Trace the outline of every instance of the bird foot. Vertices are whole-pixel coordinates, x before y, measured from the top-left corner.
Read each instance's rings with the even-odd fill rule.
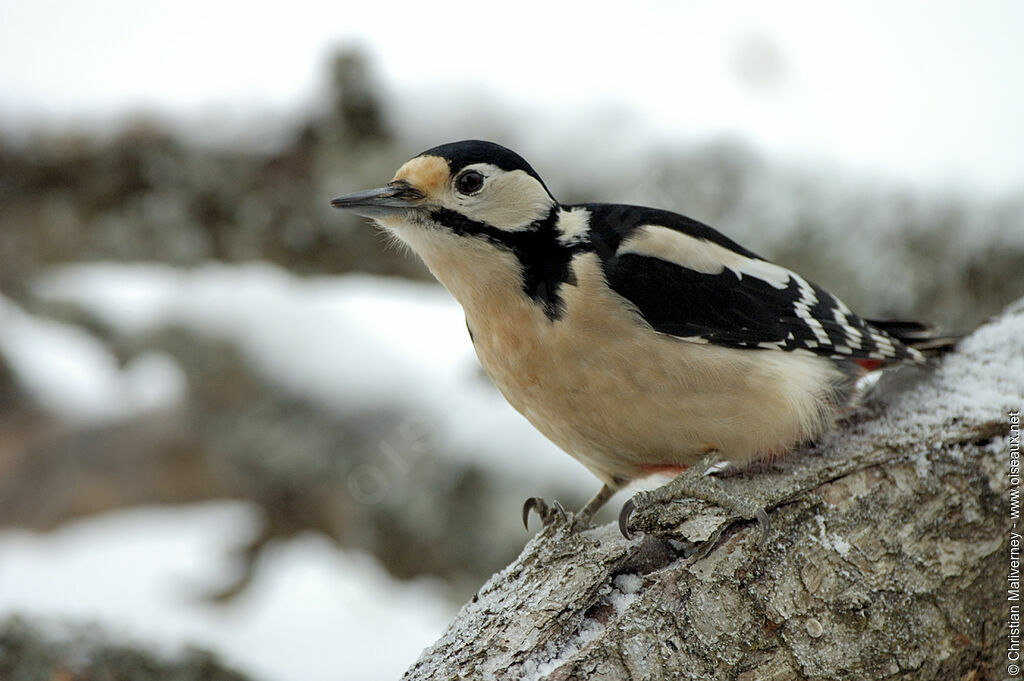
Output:
[[[540,497],[530,497],[523,503],[522,518],[524,526],[528,531],[529,527],[528,523],[531,512],[535,512],[539,517],[544,528],[553,525],[569,524],[570,531],[577,532],[589,528],[589,523],[577,514],[566,511],[556,499],[549,504]]]
[[[729,494],[718,481],[706,474],[699,473],[701,467],[691,467],[663,486],[654,490],[639,492],[624,504],[619,514],[618,523],[620,531],[627,540],[631,538],[629,527],[632,515],[637,511],[643,511],[658,504],[675,502],[686,497],[705,501],[720,507],[742,518],[757,521],[762,534],[757,545],[763,545],[767,539],[771,528],[770,520],[765,510],[755,503]]]

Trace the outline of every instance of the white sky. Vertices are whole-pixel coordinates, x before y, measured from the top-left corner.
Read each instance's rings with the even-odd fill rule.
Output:
[[[421,134],[441,125],[446,96],[470,93],[562,121],[557,127],[582,127],[608,110],[627,114],[620,128],[603,125],[596,141],[622,147],[622,138],[697,139],[728,133],[773,154],[822,160],[915,181],[1004,191],[1024,187],[1024,78],[1024,4],[1013,0],[826,3],[814,2],[687,2],[607,3],[518,1],[497,3],[353,2],[294,0],[286,4],[192,0],[71,0],[59,3],[0,0],[0,121],[9,128],[44,119],[52,123],[85,118],[95,121],[147,109],[171,116],[239,121],[276,112],[294,112],[315,100],[330,49],[354,43],[368,49],[393,98],[408,110],[423,112],[413,122]]]

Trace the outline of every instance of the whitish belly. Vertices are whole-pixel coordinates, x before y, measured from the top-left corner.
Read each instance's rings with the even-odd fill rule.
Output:
[[[727,461],[742,462],[781,451],[818,434],[831,418],[828,372],[817,366],[800,368],[811,380],[793,381],[783,376],[788,370],[762,358],[757,362],[730,354],[763,354],[769,351],[724,350],[707,346],[682,347],[683,341],[675,341],[676,347],[619,348],[623,353],[598,352],[586,358],[558,353],[557,357],[501,355],[482,350],[479,354],[486,370],[508,401],[548,438],[606,480],[635,478],[660,465],[689,465],[714,450]],[[820,360],[801,358],[820,365]]]

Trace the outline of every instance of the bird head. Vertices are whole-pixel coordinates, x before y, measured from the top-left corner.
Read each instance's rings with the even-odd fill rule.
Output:
[[[484,291],[517,291],[539,305],[550,319],[557,317],[561,309],[559,286],[574,279],[569,264],[586,223],[585,214],[561,207],[532,167],[520,155],[495,143],[476,140],[448,143],[425,151],[404,164],[386,186],[339,197],[331,202],[334,207],[369,217],[420,256],[434,274],[465,307],[475,295],[485,300]]]
[[[495,143],[476,140],[468,140],[437,146],[418,155],[399,168],[392,180],[384,187],[358,192],[337,198],[331,202],[334,207],[369,217],[417,250],[418,244],[429,237],[429,231],[453,232],[462,236],[500,236],[501,232],[514,233],[534,229],[552,214],[558,204],[533,168],[518,154]]]

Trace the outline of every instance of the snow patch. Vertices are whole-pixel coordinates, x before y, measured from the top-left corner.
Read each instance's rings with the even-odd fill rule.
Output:
[[[601,636],[610,622],[621,617],[636,600],[643,585],[642,576],[634,574],[622,574],[617,576],[599,592],[599,599],[605,599],[612,607],[614,614],[609,616],[608,622],[603,622],[593,618],[583,618],[576,634],[568,640],[560,650],[552,650],[550,645],[543,650],[539,659],[535,658],[524,663],[522,670],[522,681],[540,681],[576,655],[591,642]]]
[[[818,536],[815,538],[821,546],[832,550],[839,554],[842,558],[846,558],[852,548],[850,543],[843,537],[837,534],[828,532],[825,523],[825,518],[820,515],[815,515],[815,521],[818,527]]]
[[[564,663],[576,655],[588,644],[599,637],[605,631],[605,625],[593,619],[584,619],[581,624],[577,633],[566,644],[561,651],[553,654],[549,646],[543,652],[551,657],[547,661],[541,662],[534,659],[529,660],[523,664],[521,681],[540,681],[559,668]]]
[[[38,279],[33,290],[44,299],[76,304],[101,318],[120,333],[137,334],[174,326],[234,344],[260,373],[286,391],[345,414],[371,409],[397,410],[436,427],[440,453],[467,457],[502,473],[540,480],[558,479],[589,493],[595,486],[594,478],[580,465],[558,449],[509,406],[481,372],[458,304],[438,285],[365,275],[300,278],[270,264],[221,265],[212,264],[188,270],[149,264],[126,265],[105,263],[61,267]]]
[[[961,342],[958,350],[941,361],[934,376],[899,398],[882,418],[900,424],[900,429],[918,437],[925,448],[942,446],[929,435],[949,425],[942,414],[955,414],[964,421],[980,423],[1004,419],[1007,412],[1024,408],[1024,298],[1007,308],[1003,315],[981,327]]]
[[[257,678],[272,681],[334,681],[340,677],[370,681],[398,678],[424,647],[436,639],[454,613],[435,579],[397,583],[367,554],[337,549],[329,540],[310,534],[270,546],[246,591],[225,606],[209,603],[200,596],[225,586],[234,575],[229,552],[257,535],[263,519],[257,506],[245,502],[223,501],[180,507],[144,507],[110,513],[71,523],[47,535],[11,529],[0,532],[0,617],[17,612],[56,627],[67,620],[99,623],[115,639],[139,642],[171,655],[190,643],[212,649],[228,663]]]
[[[179,365],[166,354],[155,352],[141,353],[122,367],[112,352],[100,341],[80,327],[30,315],[12,302],[0,295],[0,351],[19,383],[39,405],[77,423],[94,423],[126,419],[145,412],[171,407],[182,400],[187,388],[187,380]]]
[[[617,575],[613,581],[613,587],[607,597],[614,609],[616,616],[620,616],[635,602],[642,587],[642,576],[631,574]]]
[[[923,479],[929,477],[931,470],[931,463],[926,448],[919,451],[914,459],[915,469],[915,473],[919,479]]]
[[[631,574],[623,574],[617,576],[613,582],[614,586],[623,594],[634,594],[638,592],[642,586],[643,582],[641,575]]]

